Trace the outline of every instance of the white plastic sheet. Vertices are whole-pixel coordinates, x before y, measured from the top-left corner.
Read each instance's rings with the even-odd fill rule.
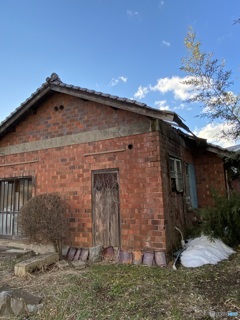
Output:
[[[236,253],[233,249],[224,244],[221,240],[217,239],[211,240],[206,236],[202,236],[197,238],[188,240],[188,242],[186,245],[186,250],[183,251],[181,255],[181,262],[183,266],[188,267],[199,267],[205,264],[216,264],[222,260],[228,259],[231,254]]]

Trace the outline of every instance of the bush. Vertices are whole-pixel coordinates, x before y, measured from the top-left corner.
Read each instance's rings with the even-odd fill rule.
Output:
[[[66,209],[64,204],[60,197],[56,194],[42,194],[36,196],[32,198],[24,205],[20,211],[18,223],[22,234],[28,238],[29,242],[39,244],[45,244],[51,242],[54,246],[57,252],[59,252],[60,258],[62,253],[62,243],[65,225],[66,223],[65,217]]]
[[[212,238],[219,238],[229,246],[235,246],[240,244],[240,197],[239,193],[233,192],[235,193],[231,193],[229,199],[225,198],[227,197],[220,196],[215,193],[213,195],[215,202],[215,207],[211,208],[202,209],[200,212],[203,221],[202,228],[202,232],[206,235],[208,235]]]

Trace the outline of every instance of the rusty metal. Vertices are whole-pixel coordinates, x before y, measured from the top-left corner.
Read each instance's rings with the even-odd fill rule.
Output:
[[[120,250],[119,255],[119,262],[125,264],[132,264],[133,259],[133,255],[132,252],[124,251],[125,250]]]
[[[154,255],[155,261],[157,266],[166,266],[167,262],[166,264],[166,255],[165,251],[161,250],[163,251],[155,251]]]

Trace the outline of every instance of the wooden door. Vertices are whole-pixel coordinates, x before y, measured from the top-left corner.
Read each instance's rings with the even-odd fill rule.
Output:
[[[99,171],[93,173],[92,185],[93,195],[93,237],[94,245],[102,245],[105,247],[109,246],[120,247],[120,233],[119,210],[119,196],[118,171]]]

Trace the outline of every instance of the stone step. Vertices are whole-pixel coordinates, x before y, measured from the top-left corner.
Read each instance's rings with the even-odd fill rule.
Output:
[[[26,260],[18,263],[15,265],[14,272],[16,276],[24,276],[28,273],[30,273],[36,270],[39,270],[59,261],[59,254],[57,253],[47,253],[45,254],[36,256]]]

